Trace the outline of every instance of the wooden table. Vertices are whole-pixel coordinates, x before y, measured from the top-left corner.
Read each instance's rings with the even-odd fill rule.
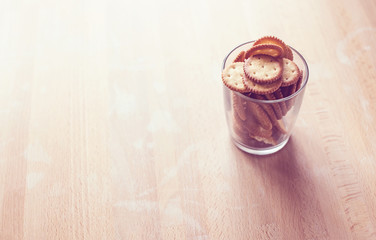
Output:
[[[376,32],[376,1],[339,1],[341,0],[277,1],[174,1],[170,0],[150,1],[93,0],[35,1],[10,0],[1,2],[0,18],[0,239],[50,240],[63,239],[308,239],[376,239]],[[309,64],[310,76],[303,104],[291,139],[284,149],[273,155],[261,157],[245,154],[234,146],[229,137],[224,115],[220,71],[223,58],[236,45],[266,35],[278,36],[303,54]]]

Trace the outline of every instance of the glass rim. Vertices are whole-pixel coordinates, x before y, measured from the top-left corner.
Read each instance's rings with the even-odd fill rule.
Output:
[[[272,100],[266,100],[256,99],[246,96],[239,92],[232,90],[225,85],[223,84],[224,87],[238,95],[238,96],[257,103],[269,103],[267,104],[273,103],[277,103],[286,101],[291,99],[298,95],[304,90],[306,85],[307,85],[309,74],[309,70],[308,65],[304,57],[294,48],[288,45],[302,60],[306,72],[306,76],[305,77],[302,81],[302,83],[301,87],[297,91],[290,95],[286,97],[278,99]],[[241,44],[232,49],[226,56],[223,61],[222,67],[222,71],[224,70],[227,60],[232,53],[238,48],[247,44],[255,42],[255,40],[253,40]]]

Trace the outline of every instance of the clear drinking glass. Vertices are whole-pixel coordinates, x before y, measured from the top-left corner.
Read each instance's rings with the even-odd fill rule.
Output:
[[[264,100],[251,98],[245,94],[234,91],[223,85],[223,91],[226,119],[231,138],[236,146],[245,152],[258,155],[265,155],[274,153],[282,149],[287,143],[291,134],[300,109],[309,75],[308,65],[302,55],[290,46],[293,53],[294,61],[302,72],[302,80],[300,88],[289,96],[273,100],[272,95]],[[225,57],[222,68],[222,72],[229,64],[231,64],[237,55],[243,50],[247,51],[252,45],[254,41],[241,44],[234,49]],[[269,120],[267,121],[261,121],[265,118],[265,113]],[[270,125],[269,121],[273,124],[270,130]]]

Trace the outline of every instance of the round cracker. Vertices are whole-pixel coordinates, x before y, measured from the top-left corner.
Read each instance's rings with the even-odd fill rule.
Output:
[[[245,58],[245,51],[241,51],[234,60],[233,62],[244,62]]]
[[[294,84],[289,86],[283,87],[281,87],[281,91],[284,97],[287,97],[291,95],[296,92],[296,84]]]
[[[249,135],[255,136],[266,137],[270,137],[273,133],[272,129],[266,129],[261,126],[258,122],[251,118],[248,118],[247,121],[244,122],[244,126],[246,130],[247,130]]]
[[[281,75],[282,81],[282,85],[280,86],[284,87],[292,85],[296,83],[299,79],[300,75],[300,71],[297,65],[292,61],[286,58],[283,58],[282,60],[283,66],[282,77]]]
[[[273,146],[277,144],[276,140],[271,136],[266,137],[254,135],[250,133],[249,132],[249,137],[253,138],[254,139],[259,142],[262,142],[269,145],[273,145]]]
[[[261,44],[257,45],[254,45],[247,51],[245,55],[245,59],[246,59],[255,55],[266,55],[274,57],[279,57],[283,54],[283,50],[280,46],[272,44]]]
[[[283,50],[283,54],[282,52],[281,57],[283,57],[293,60],[293,55],[291,49],[280,39],[274,36],[265,36],[255,41],[254,45],[267,44],[273,44],[278,46],[282,48]]]
[[[244,66],[244,72],[248,78],[252,79],[256,83],[264,84],[271,83],[277,81],[281,77],[283,68],[282,64],[280,60],[266,55],[257,55],[250,57],[245,61]]]
[[[286,87],[281,87],[281,90],[285,97],[289,96],[296,92],[296,88],[297,86],[298,85],[294,84]],[[284,103],[286,104],[287,112],[292,108],[295,102],[295,98],[293,98],[288,100]]]
[[[282,133],[286,135],[287,131],[282,120],[282,116],[282,112],[278,104],[274,104],[270,105],[265,103],[266,104],[260,104],[261,106],[265,111],[268,115],[270,119],[273,126],[274,127]],[[254,95],[255,100],[256,99],[263,100],[269,99],[268,97],[260,95]],[[278,112],[281,116],[280,118],[278,117],[276,109],[278,109]]]
[[[282,95],[281,89],[279,89],[272,94],[274,95],[270,97],[273,98],[271,100],[279,99],[284,98],[283,93]]]
[[[285,58],[289,59],[289,60],[293,61],[293,54],[291,48],[287,46],[287,50],[285,54]]]
[[[248,100],[247,105],[247,109],[249,114],[253,116],[263,129],[270,130],[272,129],[272,123],[268,115],[260,105],[252,102]]]
[[[242,62],[234,62],[236,63],[232,63],[225,68],[222,73],[222,80],[225,85],[230,89],[234,91],[243,92],[247,92],[248,90],[246,86],[245,86],[243,82],[244,70],[244,63]]]
[[[271,97],[272,99],[272,100],[284,98],[284,94],[283,96],[281,89],[279,89],[273,93]],[[284,116],[287,114],[287,107],[285,102],[283,101],[278,103],[280,104],[279,105],[281,109],[283,117]]]
[[[241,120],[237,114],[234,114],[233,119],[233,127],[234,133],[238,136],[242,138],[247,138],[248,136],[248,129],[245,128],[245,122]]]
[[[282,118],[282,112],[277,102],[277,104],[262,103],[260,105],[268,115],[270,120],[271,120],[273,126],[275,126],[277,123],[278,125],[277,121]],[[269,99],[262,95],[254,95],[254,99],[265,100]],[[278,108],[278,113],[277,115],[277,111],[274,110],[277,108]]]
[[[257,94],[267,94],[272,93],[277,90],[281,85],[282,81],[283,80],[279,79],[277,81],[267,84],[262,84],[256,83],[250,79],[248,78],[246,74],[244,74],[243,78],[243,82],[249,92]]]
[[[273,126],[279,131],[281,132],[279,133],[286,134],[287,134],[287,130],[285,125],[282,119],[280,119],[275,122],[273,122]]]
[[[281,119],[283,116],[283,112],[280,105],[277,103],[273,103],[272,106],[276,115],[277,119]],[[265,97],[267,100],[276,100],[276,96],[275,98],[274,93],[270,93],[272,94],[266,94]],[[279,89],[277,90],[275,91],[277,91],[281,90]]]
[[[247,117],[246,116],[246,101],[244,101],[238,96],[234,93],[233,96],[233,107],[235,112],[242,121],[245,121]]]

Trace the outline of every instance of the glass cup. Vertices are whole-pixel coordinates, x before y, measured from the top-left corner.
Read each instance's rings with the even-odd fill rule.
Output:
[[[234,91],[223,85],[223,91],[226,119],[231,138],[236,146],[245,152],[258,155],[265,155],[274,153],[282,149],[287,143],[290,137],[301,106],[309,74],[308,66],[302,55],[291,47],[294,61],[302,72],[302,81],[299,89],[292,90],[293,87],[284,87],[281,91],[286,97],[276,93],[262,96],[257,99],[251,97],[246,93],[241,93]],[[243,50],[247,51],[252,45],[254,41],[241,44],[234,49],[225,57],[222,68],[222,72],[229,64],[231,64],[237,55]],[[294,92],[288,96],[288,91]]]

